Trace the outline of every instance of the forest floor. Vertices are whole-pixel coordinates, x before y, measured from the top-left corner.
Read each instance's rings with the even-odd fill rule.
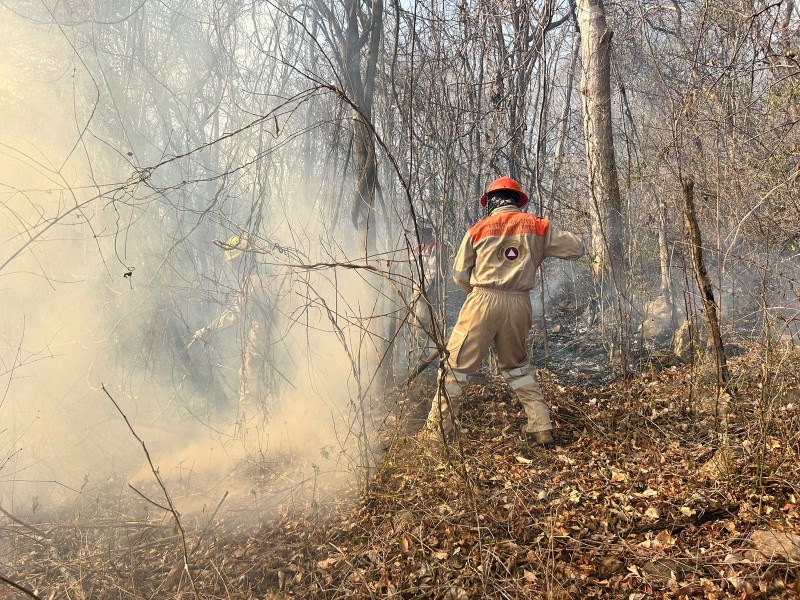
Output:
[[[385,451],[370,477],[368,489],[355,499],[328,498],[322,489],[312,499],[287,506],[257,528],[226,527],[220,515],[211,514],[205,527],[187,531],[185,543],[169,519],[128,524],[129,532],[111,542],[97,528],[33,525],[4,521],[2,577],[29,591],[0,585],[0,598],[440,598],[454,600],[473,598],[790,598],[800,596],[800,351],[754,347],[729,361],[734,393],[718,397],[710,369],[691,365],[654,363],[637,375],[595,386],[560,383],[550,371],[538,371],[545,395],[552,404],[560,447],[548,450],[527,447],[519,436],[525,415],[503,382],[490,378],[471,385],[464,408],[462,432],[449,452],[432,452],[419,445],[414,434],[435,382],[421,377],[391,405],[403,411],[389,416],[379,442]],[[727,444],[720,443],[720,414],[727,414]]]

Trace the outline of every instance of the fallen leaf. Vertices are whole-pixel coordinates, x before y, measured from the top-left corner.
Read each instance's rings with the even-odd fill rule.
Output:
[[[723,560],[724,563],[731,565],[740,563],[746,560],[741,557],[732,553],[728,553]]]
[[[413,554],[413,546],[407,536],[405,535],[400,537],[399,543],[401,551],[405,554],[409,555]]]
[[[669,531],[664,530],[657,534],[654,539],[660,546],[667,547],[674,545],[675,540],[672,536]]]
[[[666,579],[682,579],[684,574],[684,568],[677,562],[669,558],[661,558],[656,560],[646,562],[642,566],[642,571],[648,575]]]
[[[531,571],[525,570],[524,571],[524,580],[527,582],[532,583],[536,581],[537,577],[535,573]]]
[[[653,519],[657,519],[660,518],[661,514],[658,508],[654,507],[650,507],[645,511],[644,515]]]
[[[603,579],[607,579],[623,569],[625,564],[618,558],[612,555],[601,557],[598,562],[597,569],[598,576]]]
[[[340,561],[340,557],[331,557],[317,562],[317,566],[321,569],[327,569],[335,565]]]
[[[611,480],[615,482],[624,482],[628,480],[628,475],[626,472],[611,468],[612,475]]]
[[[726,581],[733,586],[736,591],[742,591],[745,586],[745,580],[737,575],[732,575],[725,578]]]
[[[469,596],[463,588],[458,586],[453,587],[449,588],[444,597],[447,600],[468,600]]]

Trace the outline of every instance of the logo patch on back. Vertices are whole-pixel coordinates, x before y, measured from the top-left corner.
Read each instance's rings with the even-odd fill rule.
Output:
[[[512,246],[504,249],[503,254],[508,261],[514,261],[518,259],[520,255],[520,250],[516,247]]]

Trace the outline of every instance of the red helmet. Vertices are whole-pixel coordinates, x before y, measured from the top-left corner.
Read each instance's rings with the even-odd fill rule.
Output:
[[[517,203],[517,207],[522,208],[529,202],[528,196],[523,192],[519,183],[515,180],[507,176],[503,176],[493,181],[489,186],[485,194],[480,199],[481,206],[485,208],[487,205],[487,198],[490,193],[502,190],[509,190],[518,194],[519,198]]]

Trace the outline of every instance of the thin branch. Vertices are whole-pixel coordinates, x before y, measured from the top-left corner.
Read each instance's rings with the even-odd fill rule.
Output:
[[[48,534],[22,521],[6,510],[0,505],[0,512],[8,518],[19,525],[31,531],[42,538],[47,538],[50,536]]]
[[[34,592],[15,582],[1,575],[0,576],[0,582],[4,583],[9,586],[23,593],[29,597],[37,600],[41,600],[41,597]]]
[[[132,426],[126,415],[108,391],[104,384],[101,386],[103,391],[123,418],[130,431],[134,437],[141,445],[148,462],[151,470],[163,493],[167,502],[168,506],[165,510],[171,513],[179,530],[181,538],[184,563],[184,569],[191,584],[195,595],[199,600],[200,596],[190,572],[188,551],[185,531],[177,511],[174,506],[169,493],[160,475],[158,470],[153,463],[145,442],[141,439]]]

